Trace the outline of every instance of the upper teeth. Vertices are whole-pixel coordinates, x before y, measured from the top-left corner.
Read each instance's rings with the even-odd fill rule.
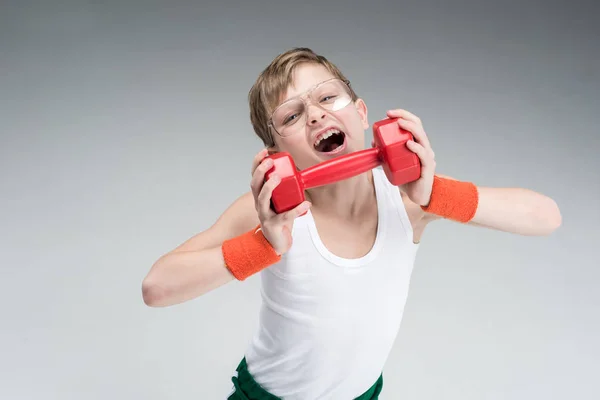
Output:
[[[333,128],[326,131],[318,137],[315,143],[315,146],[318,146],[321,141],[325,139],[326,139],[334,134],[338,134],[341,132],[338,130]]]

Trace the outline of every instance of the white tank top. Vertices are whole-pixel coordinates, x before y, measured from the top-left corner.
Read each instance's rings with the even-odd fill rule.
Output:
[[[319,400],[351,400],[369,389],[381,374],[400,327],[418,244],[414,244],[411,225],[397,187],[390,184],[381,168],[373,170],[378,209],[378,223],[376,240],[369,253],[358,259],[344,259],[329,252],[320,239],[311,211],[296,220],[293,227],[293,245],[280,261],[261,272],[261,285],[262,304],[259,316],[259,326],[245,354],[249,372],[265,390],[283,399]]]

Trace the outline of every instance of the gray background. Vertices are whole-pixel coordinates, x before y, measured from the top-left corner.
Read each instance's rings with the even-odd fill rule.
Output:
[[[169,308],[155,309],[143,305],[140,283],[156,258],[208,226],[233,199],[248,189],[251,158],[262,146],[250,128],[246,95],[257,74],[277,54],[294,46],[309,46],[339,64],[369,107],[371,122],[383,117],[387,108],[406,108],[422,118],[436,154],[438,172],[484,185],[526,187],[552,196],[562,209],[563,226],[551,237],[522,237],[443,222],[428,228],[418,257],[402,328],[386,367],[383,399],[597,399],[600,350],[598,240],[600,178],[598,117],[600,85],[598,7],[591,1],[415,2],[282,2],[262,1],[212,3],[143,1],[105,2],[2,2],[0,10],[0,216],[1,262],[0,399],[223,399],[231,386],[230,377],[254,331],[259,303],[258,279],[234,282],[199,299]]]

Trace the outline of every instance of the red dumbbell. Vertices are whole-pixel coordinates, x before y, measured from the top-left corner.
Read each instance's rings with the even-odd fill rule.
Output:
[[[421,168],[419,157],[405,146],[406,142],[413,139],[412,134],[400,128],[397,122],[397,118],[378,121],[373,126],[374,147],[373,147],[328,160],[301,171],[298,171],[290,155],[285,152],[277,153],[269,156],[274,162],[274,166],[265,173],[265,180],[276,171],[282,180],[272,193],[271,203],[275,212],[281,213],[292,209],[305,200],[304,190],[341,181],[368,171],[381,165],[389,181],[394,185],[401,185],[420,178]]]

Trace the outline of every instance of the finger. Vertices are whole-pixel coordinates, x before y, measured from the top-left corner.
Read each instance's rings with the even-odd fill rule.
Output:
[[[255,199],[257,198],[264,184],[265,176],[266,172],[273,166],[273,159],[267,158],[262,161],[255,169],[252,177],[250,185]]]
[[[400,119],[398,121],[399,126],[404,129],[407,130],[413,134],[415,141],[419,143],[423,146],[427,148],[431,148],[431,146],[427,136],[422,126],[412,121]]]
[[[261,189],[257,197],[257,207],[258,211],[262,216],[266,217],[271,215],[274,213],[271,209],[271,199],[273,191],[279,184],[281,180],[278,174],[274,172],[274,174],[270,176],[268,180],[266,180]]]
[[[258,166],[268,154],[268,149],[264,148],[254,156],[251,169],[251,175],[253,175],[255,170]]]
[[[409,140],[406,143],[407,148],[413,152],[419,157],[422,167],[425,168],[432,166],[435,163],[433,155],[433,152],[426,148],[420,144],[414,141]]]
[[[387,113],[388,117],[393,118],[402,118],[420,125],[422,125],[422,123],[421,119],[412,113],[406,110],[402,109],[394,109],[392,110],[388,110]]]
[[[309,201],[303,201],[303,202],[291,210],[290,210],[286,212],[281,215],[281,218],[287,221],[293,220],[308,211],[312,205]]]

